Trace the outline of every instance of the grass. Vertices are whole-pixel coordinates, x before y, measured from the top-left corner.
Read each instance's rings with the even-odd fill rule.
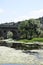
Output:
[[[43,38],[34,38],[30,40],[24,39],[18,40],[18,41],[26,43],[31,42],[43,42]]]
[[[34,38],[30,40],[26,39],[16,40],[10,39],[0,40],[0,42],[5,41],[8,43],[25,43],[23,44],[30,42],[30,43],[35,42],[43,42],[43,38]]]
[[[43,38],[33,38],[33,41],[43,42]]]

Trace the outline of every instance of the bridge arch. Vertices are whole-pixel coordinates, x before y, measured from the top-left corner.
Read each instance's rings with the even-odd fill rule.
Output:
[[[14,27],[0,27],[0,32],[1,32],[0,36],[3,36],[6,40],[7,36],[7,32],[10,31],[13,33],[13,38],[16,39],[18,38],[18,29]]]

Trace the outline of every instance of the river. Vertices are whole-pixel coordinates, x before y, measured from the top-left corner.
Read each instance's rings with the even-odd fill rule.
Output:
[[[36,59],[32,61],[36,61],[34,63],[30,64],[0,64],[3,65],[42,65],[43,63],[43,50],[38,50],[40,51],[36,50],[33,50],[29,51],[30,50],[26,51],[23,53],[27,53],[34,56],[35,58]]]
[[[23,50],[23,51],[22,50],[14,50],[13,49],[12,50],[9,48],[6,50],[6,47],[0,47],[1,50],[0,50],[0,63],[1,63],[0,65],[43,65],[43,49],[39,49],[39,50],[25,50],[25,51]],[[5,49],[4,52],[3,49]],[[16,62],[17,64],[14,63]],[[1,52],[3,52],[2,54]],[[3,62],[3,64],[1,62]],[[6,52],[6,51],[8,51]],[[12,51],[13,50],[13,51]],[[5,57],[4,56],[5,56]],[[9,60],[9,61],[8,61]],[[7,63],[7,64],[6,64]],[[10,64],[9,64],[10,63]]]

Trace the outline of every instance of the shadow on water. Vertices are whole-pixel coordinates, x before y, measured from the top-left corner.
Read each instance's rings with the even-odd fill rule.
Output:
[[[34,55],[34,54],[38,54],[40,53],[29,50],[23,50],[23,53]]]

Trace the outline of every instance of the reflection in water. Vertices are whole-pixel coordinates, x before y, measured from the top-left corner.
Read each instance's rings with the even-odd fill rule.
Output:
[[[32,55],[32,54],[35,55],[33,54],[38,54],[38,52],[37,51],[25,50],[22,52],[28,54],[28,53]]]

